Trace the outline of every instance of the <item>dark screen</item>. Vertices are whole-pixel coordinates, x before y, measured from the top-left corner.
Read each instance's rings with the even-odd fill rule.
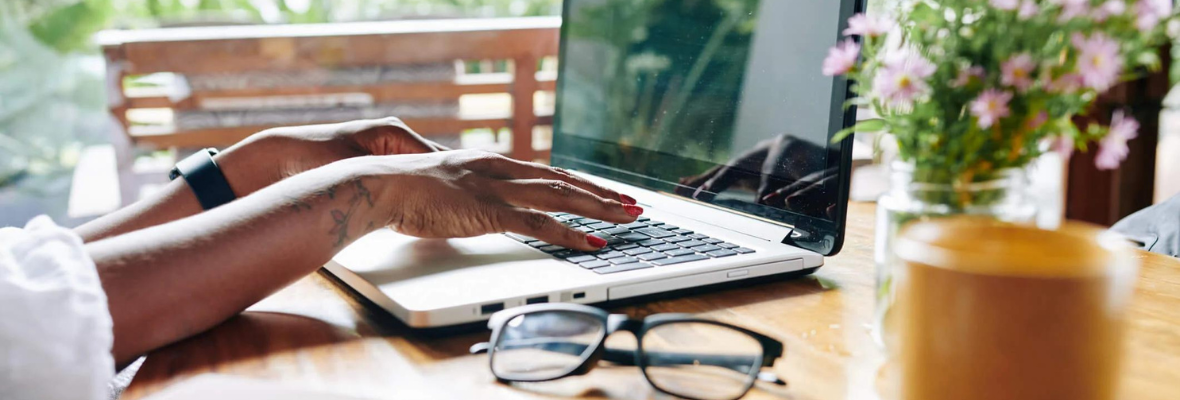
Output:
[[[830,142],[831,135],[845,125],[845,82],[822,76],[820,67],[828,49],[837,41],[841,21],[852,11],[851,1],[778,0],[568,0],[565,11],[553,161],[557,165],[583,169],[640,186],[668,192],[781,222],[798,223],[798,217],[831,222],[842,218],[840,164],[843,146]]]

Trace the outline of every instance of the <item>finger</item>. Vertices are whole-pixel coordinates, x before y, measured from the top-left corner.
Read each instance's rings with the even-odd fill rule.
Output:
[[[516,206],[551,212],[565,212],[616,223],[632,223],[644,212],[640,206],[628,205],[616,200],[605,199],[564,181],[540,179],[527,179],[525,180],[494,180],[489,187],[503,201]]]
[[[626,204],[634,205],[637,201],[630,196],[624,195],[574,175],[563,169],[530,162],[521,161],[494,154],[480,159],[475,163],[475,170],[503,179],[546,179],[566,182],[606,199],[614,199]]]
[[[541,212],[522,208],[510,207],[500,207],[497,216],[497,225],[505,231],[533,237],[550,244],[572,249],[587,251],[597,250],[605,247],[606,241],[602,239],[568,227],[546,214]]]

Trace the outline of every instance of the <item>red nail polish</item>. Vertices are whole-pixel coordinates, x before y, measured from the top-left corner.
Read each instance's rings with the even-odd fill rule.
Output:
[[[637,216],[641,215],[645,210],[641,207],[633,205],[624,205],[623,207],[626,213],[631,216]]]
[[[633,198],[630,196],[623,194],[619,195],[621,202],[628,205],[633,205],[637,204],[637,200]]]
[[[586,239],[587,243],[596,248],[602,248],[607,245],[607,241],[599,237],[592,235],[586,235]]]

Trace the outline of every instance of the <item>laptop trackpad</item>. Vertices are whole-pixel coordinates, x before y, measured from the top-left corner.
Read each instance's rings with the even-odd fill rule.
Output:
[[[586,280],[586,271],[565,264],[548,255],[501,235],[490,235],[473,238],[440,240],[412,238],[387,229],[366,235],[337,255],[334,261],[360,276],[406,309],[426,310],[497,299],[528,295],[555,285],[563,286]]]

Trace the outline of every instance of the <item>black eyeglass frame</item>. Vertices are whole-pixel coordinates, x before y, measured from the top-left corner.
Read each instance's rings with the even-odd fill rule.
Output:
[[[673,323],[700,323],[724,327],[747,335],[758,342],[762,350],[754,367],[771,367],[777,359],[783,356],[784,346],[781,342],[762,334],[737,326],[713,320],[694,317],[689,314],[671,313],[657,314],[641,319],[632,318],[624,314],[612,314],[600,308],[585,305],[568,303],[552,303],[517,307],[497,312],[490,317],[487,327],[493,331],[489,342],[478,343],[470,348],[473,354],[487,351],[489,355],[489,368],[499,382],[536,382],[551,381],[573,376],[585,375],[595,368],[598,362],[604,359],[621,365],[633,365],[639,367],[646,380],[659,392],[692,400],[706,400],[686,394],[666,390],[654,381],[648,373],[648,353],[643,350],[643,337],[649,331],[660,326]],[[507,323],[519,316],[546,312],[570,312],[593,317],[601,322],[604,328],[594,342],[592,351],[578,354],[583,358],[577,366],[562,374],[544,378],[504,376],[494,368],[495,348],[500,341],[500,335]],[[608,349],[605,345],[606,338],[619,331],[629,331],[637,338],[635,351]],[[786,384],[772,374],[762,373],[760,368],[751,368],[742,393],[728,400],[737,400],[749,392],[759,379],[780,385]]]

